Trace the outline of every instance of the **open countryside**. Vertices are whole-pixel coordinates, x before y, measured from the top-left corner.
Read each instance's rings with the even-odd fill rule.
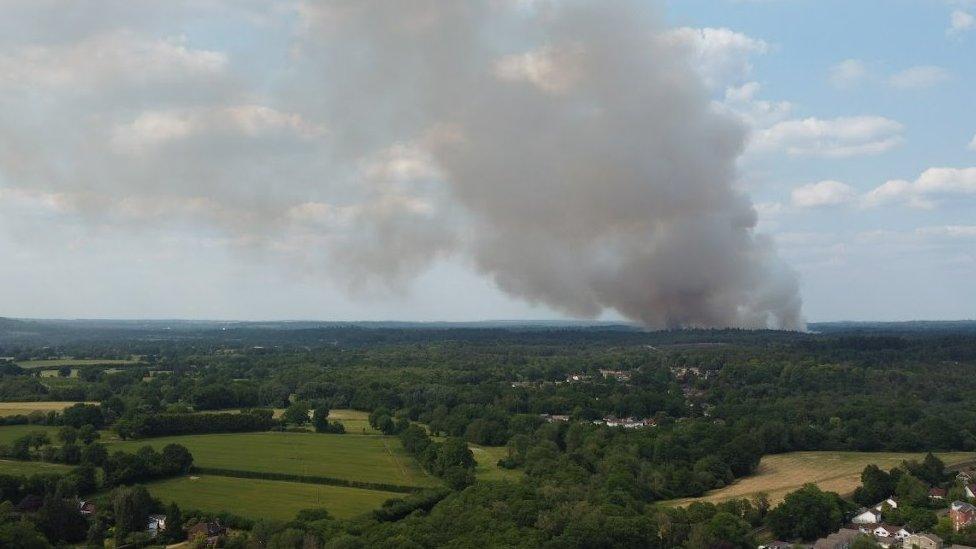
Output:
[[[826,452],[794,452],[763,457],[755,474],[743,478],[726,487],[709,492],[700,497],[674,500],[668,504],[683,506],[695,501],[705,501],[715,503],[740,498],[751,498],[761,493],[765,493],[773,505],[781,502],[787,493],[794,491],[808,483],[814,483],[823,490],[849,495],[859,486],[861,473],[866,466],[873,464],[886,470],[901,465],[904,461],[924,459],[925,454],[919,453]],[[976,454],[969,452],[935,453],[948,467],[976,461]]]
[[[299,510],[313,508],[324,508],[337,518],[350,518],[376,509],[387,499],[402,497],[404,494],[366,489],[303,483],[247,479],[208,475],[191,475],[149,484],[148,488],[153,495],[167,502],[175,501],[183,508],[214,512],[232,510],[238,514],[254,519],[271,519],[285,521],[293,519]]]
[[[109,450],[133,451],[147,444],[159,449],[173,443],[185,446],[194,456],[194,464],[199,467],[265,473],[279,473],[295,475],[327,477],[352,481],[415,487],[434,486],[439,484],[437,480],[423,472],[412,457],[404,451],[397,437],[347,434],[337,435],[313,433],[265,432],[177,436],[129,441],[113,441],[108,443]]]

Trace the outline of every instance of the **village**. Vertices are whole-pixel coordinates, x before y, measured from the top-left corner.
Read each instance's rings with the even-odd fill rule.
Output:
[[[760,545],[759,549],[809,548],[818,549],[851,549],[857,547],[879,547],[887,549],[973,549],[969,546],[949,543],[932,531],[914,531],[900,520],[896,521],[890,518],[899,516],[900,503],[896,497],[889,497],[872,506],[858,508],[850,518],[849,523],[833,533],[808,544],[777,541]],[[976,501],[976,470],[969,469],[958,473],[948,486],[929,487],[928,492],[928,504],[939,520],[939,526],[926,530],[934,530],[948,527],[953,533],[976,528],[976,507],[969,501]],[[962,496],[966,501],[959,499],[948,501],[949,492]]]

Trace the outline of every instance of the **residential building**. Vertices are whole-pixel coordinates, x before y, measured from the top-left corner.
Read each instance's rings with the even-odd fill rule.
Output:
[[[855,524],[871,524],[880,523],[882,518],[879,510],[864,508],[862,508],[856,511],[854,517],[850,520]]]
[[[957,531],[967,526],[976,522],[976,507],[968,503],[959,501],[954,501],[950,506],[949,513],[949,517],[952,523],[954,530]]]
[[[940,537],[934,534],[926,533],[917,533],[909,536],[904,540],[903,545],[906,549],[943,549],[943,543]]]

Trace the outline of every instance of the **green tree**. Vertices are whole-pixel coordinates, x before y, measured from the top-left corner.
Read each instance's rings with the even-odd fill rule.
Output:
[[[766,519],[767,524],[776,536],[781,539],[794,539],[811,540],[816,539],[827,533],[837,530],[842,525],[847,506],[836,493],[821,491],[816,485],[808,484],[799,490],[789,493],[781,504],[770,511]]]
[[[67,444],[74,444],[78,438],[79,430],[69,425],[65,425],[59,429],[58,434],[58,439]]]
[[[307,403],[298,401],[292,404],[286,408],[283,415],[283,419],[286,423],[298,425],[306,425],[309,421],[309,413],[310,409]]]
[[[313,425],[317,433],[318,432],[329,432],[330,427],[328,420],[328,416],[330,412],[328,406],[320,405],[314,409],[313,416]]]

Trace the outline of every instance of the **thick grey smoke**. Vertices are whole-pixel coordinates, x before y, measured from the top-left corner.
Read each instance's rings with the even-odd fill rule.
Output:
[[[802,327],[796,277],[777,257],[768,240],[755,233],[756,215],[748,198],[733,187],[737,159],[745,145],[745,128],[713,107],[687,45],[670,37],[646,2],[635,0],[480,0],[445,2],[438,0],[361,0],[301,3],[287,67],[256,84],[235,73],[233,60],[215,52],[192,50],[179,43],[143,42],[124,32],[100,29],[98,35],[78,39],[94,51],[107,39],[113,52],[129,41],[140,47],[108,67],[96,65],[75,78],[93,89],[103,77],[113,82],[111,94],[93,94],[83,87],[49,102],[47,116],[10,114],[0,119],[5,154],[0,165],[7,177],[68,200],[79,214],[99,219],[129,215],[142,223],[201,218],[255,246],[289,251],[313,268],[337,274],[358,291],[404,282],[442,256],[457,256],[469,262],[510,294],[578,316],[594,317],[610,309],[650,327],[687,326]],[[55,160],[31,144],[54,120],[65,125],[55,139],[57,156],[70,150],[73,161]],[[7,53],[6,63],[50,57],[66,63],[56,50]],[[124,70],[143,63],[140,56],[163,60],[155,72],[132,79]],[[70,126],[81,108],[100,130],[80,131]],[[33,70],[19,78],[64,79],[64,72]],[[15,102],[17,90],[10,82],[0,98]],[[173,86],[173,70],[192,86]]]

